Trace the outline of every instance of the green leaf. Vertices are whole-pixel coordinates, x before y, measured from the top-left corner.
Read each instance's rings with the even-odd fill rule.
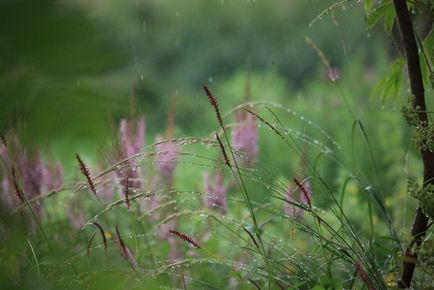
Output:
[[[391,21],[393,26],[393,19],[391,20],[390,18],[394,18],[395,13],[394,10],[392,3],[390,1],[386,1],[372,7],[368,13],[367,14],[366,19],[367,25],[369,28],[373,28],[383,17],[385,20],[385,25],[389,26]]]
[[[400,92],[402,86],[403,80],[403,75],[404,67],[405,63],[403,58],[399,58],[391,67],[389,73],[383,79],[379,80],[373,89],[372,94],[371,92],[371,97],[379,96],[383,104],[387,101],[388,98],[396,99]]]
[[[389,5],[385,12],[384,17],[384,27],[387,33],[389,34],[392,32],[393,26],[395,19],[396,14],[395,9],[391,6],[393,5]]]
[[[366,13],[369,13],[373,5],[373,0],[365,0],[364,3],[364,8]]]
[[[423,41],[423,45],[424,49],[431,61],[432,62],[434,62],[434,56],[433,52],[434,48],[434,33],[432,28],[431,30],[428,35],[427,35]]]

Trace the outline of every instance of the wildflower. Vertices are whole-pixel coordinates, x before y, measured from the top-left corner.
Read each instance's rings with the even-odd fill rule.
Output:
[[[119,127],[119,140],[118,157],[115,161],[128,159],[126,168],[123,168],[117,171],[118,178],[121,178],[121,183],[125,188],[126,179],[129,178],[129,187],[137,189],[141,187],[140,179],[141,173],[137,166],[135,159],[131,157],[138,154],[143,150],[145,138],[145,122],[143,117],[137,120],[131,120],[121,119]]]
[[[174,173],[176,168],[180,145],[175,142],[164,141],[162,136],[158,135],[156,138],[156,143],[155,149],[156,153],[155,162],[159,173],[161,177],[163,182],[169,187],[171,187],[173,183]]]
[[[206,208],[213,209],[217,209],[223,213],[227,213],[227,207],[226,198],[228,190],[228,187],[224,184],[223,180],[223,176],[221,171],[217,171],[214,176],[214,182],[210,181],[210,177],[208,172],[205,172],[203,175],[205,187],[205,191],[207,195],[204,200],[204,204]]]
[[[238,157],[237,162],[240,162],[247,166],[251,167],[255,162],[257,158],[258,152],[258,132],[257,128],[256,117],[248,112],[243,110],[236,112],[235,119],[236,123],[232,131],[232,144],[233,148],[241,154],[243,158]]]
[[[15,207],[21,199],[21,203],[25,198],[32,199],[41,196],[44,192],[52,190],[60,186],[63,181],[63,168],[58,160],[56,166],[52,166],[44,162],[40,151],[36,150],[32,151],[26,151],[19,142],[16,136],[12,135],[8,140],[4,137],[4,141],[0,145],[0,156],[3,161],[4,168],[3,173],[3,178],[1,183],[2,189],[2,198],[5,204],[9,207]],[[41,215],[41,205],[35,202],[32,207],[37,215]],[[15,198],[9,195],[10,191],[15,191]]]
[[[144,118],[139,118],[141,119],[135,121],[133,120],[129,121],[125,119],[121,119],[119,127],[119,131],[120,145],[124,157],[129,157],[139,153],[143,149],[144,145],[145,133],[145,123]]]
[[[295,218],[301,218],[303,214],[304,209],[300,207],[293,204],[293,203],[302,205],[300,206],[310,207],[312,194],[310,182],[307,179],[300,183],[296,180],[297,187],[294,189],[288,188],[287,200],[291,202],[286,202],[284,206],[284,210],[286,214],[290,217]]]
[[[338,68],[336,67],[327,67],[327,68],[324,74],[324,78],[333,82],[334,82],[339,79],[340,72]]]

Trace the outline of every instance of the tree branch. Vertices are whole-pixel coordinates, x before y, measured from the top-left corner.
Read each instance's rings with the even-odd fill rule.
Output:
[[[419,59],[418,48],[406,0],[393,0],[393,1],[404,49],[410,83],[411,93],[414,97],[414,101],[413,105],[414,109],[418,111],[418,116],[422,126],[428,126],[429,119],[426,111],[425,94],[421,69]],[[420,206],[417,209],[411,233],[412,239],[405,252],[403,260],[403,270],[401,278],[398,284],[401,289],[410,287],[411,282],[416,264],[417,260],[417,254],[413,248],[421,244],[426,233],[428,222],[428,218],[423,212]],[[423,162],[424,186],[434,182],[434,153],[427,150],[420,150]]]

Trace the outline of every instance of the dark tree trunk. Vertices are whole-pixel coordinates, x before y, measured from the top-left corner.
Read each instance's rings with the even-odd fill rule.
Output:
[[[429,121],[426,109],[423,80],[419,59],[418,48],[406,0],[393,0],[401,36],[401,39],[404,49],[411,90],[411,94],[415,97],[413,106],[419,110],[419,120],[423,126],[427,126]],[[421,208],[418,207],[411,232],[412,240],[405,252],[403,260],[403,272],[400,280],[398,284],[400,288],[408,288],[410,286],[417,260],[417,254],[414,248],[420,245],[426,232],[428,224],[428,217],[423,213]],[[427,150],[420,150],[423,162],[424,186],[434,183],[434,153]]]

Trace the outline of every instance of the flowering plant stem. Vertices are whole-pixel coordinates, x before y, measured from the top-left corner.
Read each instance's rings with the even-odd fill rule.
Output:
[[[218,142],[221,148],[220,148],[224,156],[226,165],[229,167],[237,183],[241,190],[252,219],[253,225],[253,232],[256,237],[258,241],[259,246],[259,250],[264,260],[265,265],[267,269],[268,275],[268,279],[269,287],[271,290],[273,281],[271,271],[271,266],[269,262],[268,257],[261,236],[261,230],[258,224],[253,208],[252,203],[248,194],[246,186],[242,176],[241,171],[237,163],[234,152],[232,149],[226,129],[224,125],[217,100],[211,92],[206,85],[203,86],[204,90],[209,100],[211,105],[214,109],[216,114],[217,120],[223,132],[225,139],[227,145],[230,151],[231,156],[235,166],[235,170],[233,167],[226,153],[224,146],[217,135],[216,136]]]
[[[248,194],[247,189],[245,184],[239,167],[236,160],[235,155],[230,145],[229,139],[226,131],[223,125],[222,127],[224,136],[225,136],[225,140],[228,145],[233,160],[235,165],[236,171],[234,171],[233,167],[229,165],[232,173],[242,192],[252,219],[253,225],[253,231],[258,241],[259,246],[267,269],[269,282],[269,288],[272,289],[272,281],[271,266],[269,262],[268,257],[261,236],[261,230],[258,225],[258,224],[253,208],[252,203]]]

